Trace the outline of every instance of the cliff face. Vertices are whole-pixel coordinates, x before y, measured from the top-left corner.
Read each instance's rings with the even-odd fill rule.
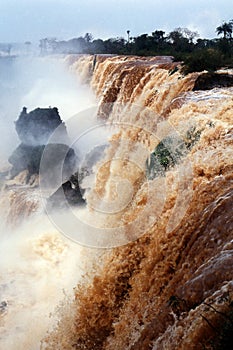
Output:
[[[232,268],[233,264],[233,224],[232,215],[233,193],[233,157],[232,88],[217,88],[205,91],[191,91],[201,73],[194,73],[184,77],[179,72],[179,66],[166,57],[147,58],[129,57],[97,57],[94,65],[92,56],[69,63],[78,70],[82,65],[100,101],[98,117],[113,123],[120,123],[119,132],[112,137],[111,145],[106,155],[106,165],[99,169],[96,185],[88,199],[90,204],[96,193],[109,203],[114,196],[114,179],[122,177],[130,183],[133,191],[132,199],[124,209],[105,217],[105,224],[115,227],[120,222],[131,242],[110,252],[103,267],[97,271],[91,284],[76,287],[74,307],[76,311],[72,320],[65,314],[57,328],[43,342],[42,349],[89,349],[123,350],[172,349],[228,349],[232,346],[233,298]],[[149,155],[164,138],[186,142],[195,135],[191,130],[198,130],[198,136],[186,153],[160,176],[148,180],[145,175],[145,165]],[[142,148],[148,150],[143,155]]]

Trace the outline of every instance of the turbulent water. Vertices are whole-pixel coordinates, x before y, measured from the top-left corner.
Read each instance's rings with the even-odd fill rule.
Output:
[[[16,318],[28,321],[24,315],[33,312],[40,321],[43,314],[54,313],[52,325],[46,322],[36,339],[42,338],[41,349],[101,349],[110,350],[185,349],[227,349],[232,331],[233,313],[232,251],[233,233],[232,209],[233,193],[233,127],[232,122],[233,88],[219,88],[203,91],[192,91],[200,73],[193,73],[183,77],[178,66],[168,57],[141,58],[137,57],[103,56],[69,56],[64,60],[72,72],[80,76],[83,82],[91,86],[99,101],[98,117],[101,122],[118,129],[111,137],[103,161],[99,166],[93,187],[87,195],[87,204],[96,223],[107,233],[112,229],[115,248],[108,250],[101,262],[80,280],[80,247],[65,240],[51,226],[52,234],[35,222],[37,228],[27,240],[23,239],[26,231],[31,229],[33,222],[10,234],[18,236],[12,250],[9,238],[3,246],[4,253],[10,252],[10,258],[4,260],[6,273],[2,275],[1,286],[5,286],[9,306],[3,311],[3,330],[1,340],[5,348],[14,349],[13,342],[21,341],[20,326],[23,330],[24,348],[33,349],[36,343],[30,342],[35,328],[31,322],[28,330],[10,315],[10,305]],[[198,130],[198,138],[193,132],[192,147],[163,174],[149,179],[146,175],[146,163],[150,154],[161,141],[167,138],[172,139],[172,145],[184,143],[192,130]],[[56,314],[48,307],[61,301],[62,285],[75,284],[79,281],[72,296],[65,300]],[[34,291],[25,299],[17,291],[26,288],[25,279],[35,286],[43,284],[46,289],[46,300],[40,296],[45,291],[40,287],[37,292],[40,297],[35,298]],[[15,268],[15,260],[18,254],[23,264]],[[53,329],[45,337],[45,331],[50,325]],[[42,214],[39,220],[35,214],[34,220],[46,221]],[[41,209],[30,204],[37,213]],[[15,328],[12,332],[11,321]],[[23,260],[26,254],[27,263]]]
[[[73,297],[73,289],[87,269],[88,262],[95,254],[94,250],[85,249],[63,236],[45,214],[45,210],[38,185],[38,176],[32,176],[28,184],[26,171],[22,172],[13,179],[4,176],[10,168],[7,160],[13,149],[20,142],[14,130],[14,122],[17,118],[23,106],[31,108],[41,107],[58,106],[61,117],[65,119],[94,102],[93,94],[87,86],[80,88],[80,81],[67,71],[59,60],[46,58],[20,58],[16,59],[0,61],[0,79],[1,95],[0,100],[1,108],[0,121],[2,136],[0,142],[0,187],[1,191],[0,202],[0,316],[0,350],[26,349],[35,350],[40,348],[40,341],[45,335],[51,325],[57,322],[58,318],[56,308],[69,295],[71,301]],[[27,66],[27,74],[24,73]]]

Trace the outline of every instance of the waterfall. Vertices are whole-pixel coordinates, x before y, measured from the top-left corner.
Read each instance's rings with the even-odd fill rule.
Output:
[[[40,209],[34,196],[24,195],[23,202],[27,202],[34,211],[31,220],[9,235],[18,237],[10,256],[28,257],[32,264],[24,269],[19,268],[18,274],[7,272],[1,285],[15,293],[16,275],[21,276],[19,283],[20,290],[24,289],[22,277],[26,269],[35,287],[39,281],[48,291],[45,299],[41,297],[45,290],[38,289],[39,298],[29,297],[27,307],[25,299],[19,297],[21,311],[11,308],[18,318],[24,316],[24,308],[40,316],[49,305],[60,305],[58,310],[49,309],[53,316],[51,322],[47,321],[39,333],[35,343],[31,340],[34,324],[22,339],[20,330],[16,329],[17,336],[10,335],[10,307],[15,301],[15,295],[10,297],[6,307],[2,303],[4,331],[1,340],[6,348],[13,349],[9,340],[22,342],[22,348],[35,349],[41,339],[41,349],[137,350],[158,349],[202,349],[212,345],[221,346],[222,337],[227,339],[226,331],[232,324],[232,299],[233,295],[232,272],[233,257],[232,253],[233,225],[232,217],[233,181],[232,103],[233,88],[216,87],[211,90],[196,90],[195,85],[202,72],[182,76],[179,63],[173,62],[171,57],[157,57],[69,55],[63,60],[73,74],[81,77],[82,81],[91,87],[98,99],[98,108],[82,115],[84,119],[97,114],[96,123],[87,126],[88,133],[81,133],[82,138],[89,134],[91,140],[93,129],[102,136],[102,127],[107,127],[107,147],[95,166],[95,177],[88,173],[88,180],[92,179],[90,189],[86,194],[86,208],[69,211],[78,215],[79,221],[89,227],[78,241],[90,247],[83,248],[59,234],[42,212],[38,217]],[[65,219],[65,229],[71,228],[71,215],[67,216],[65,212],[59,212],[58,216],[49,216],[59,225],[59,218]],[[75,287],[73,295],[69,288],[69,295],[62,301],[62,285]],[[13,270],[14,258],[7,260],[5,270]],[[10,206],[8,217],[12,217],[12,211],[18,201],[14,200]],[[7,235],[4,251],[8,251],[11,245]],[[25,240],[26,231],[35,226],[30,236]],[[77,126],[72,118],[70,132]],[[74,231],[82,230],[82,225],[77,225]],[[67,236],[74,239],[73,233]]]
[[[172,63],[169,58],[111,57],[98,56],[96,60],[94,71],[89,81],[100,100],[98,113],[99,118],[113,125],[120,123],[119,131],[112,137],[107,154],[105,166],[100,166],[94,191],[110,202],[115,190],[113,180],[117,177],[126,178],[133,187],[132,199],[123,211],[105,217],[109,226],[122,222],[127,227],[125,231],[133,240],[126,245],[112,250],[101,269],[97,270],[92,284],[77,286],[75,294],[76,315],[71,334],[66,332],[67,315],[50,335],[44,339],[42,348],[52,349],[63,342],[63,349],[150,349],[200,349],[213,343],[221,348],[220,334],[227,338],[225,329],[231,325],[230,313],[233,291],[231,267],[232,263],[232,150],[232,88],[215,88],[211,90],[193,91],[195,82],[202,73],[193,73],[183,77],[179,70],[179,64]],[[150,153],[164,140],[172,139],[174,146],[174,133],[183,141],[195,127],[200,132],[185,156],[165,173],[165,177],[156,177],[147,182],[140,171],[133,167],[131,159],[136,160],[141,167],[143,155],[141,151],[145,146]],[[135,233],[142,227],[146,228],[142,235]],[[136,221],[137,225],[131,226],[126,224]],[[142,145],[137,154],[137,144]],[[135,220],[140,216],[140,222]]]

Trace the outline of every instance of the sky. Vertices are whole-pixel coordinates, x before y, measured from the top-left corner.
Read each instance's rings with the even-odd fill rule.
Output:
[[[198,31],[201,38],[212,38],[216,37],[215,29],[224,21],[228,21],[233,19],[233,0],[0,0],[0,42],[21,42],[30,41],[34,43],[45,37],[54,37],[60,40],[65,40],[81,36],[88,32],[92,34],[94,38],[127,37],[126,31],[130,29],[130,36],[134,37],[144,33],[150,33],[156,30],[163,30],[167,33],[178,27],[187,28],[194,31]]]

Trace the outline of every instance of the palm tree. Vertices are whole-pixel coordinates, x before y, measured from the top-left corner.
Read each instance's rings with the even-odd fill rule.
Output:
[[[131,30],[127,30],[128,40],[128,44],[130,39],[130,37],[129,39],[130,31]]]
[[[224,39],[231,39],[233,30],[233,22],[231,19],[231,21],[227,23],[228,22],[224,22],[220,27],[219,25],[216,29],[217,35],[223,34]]]

